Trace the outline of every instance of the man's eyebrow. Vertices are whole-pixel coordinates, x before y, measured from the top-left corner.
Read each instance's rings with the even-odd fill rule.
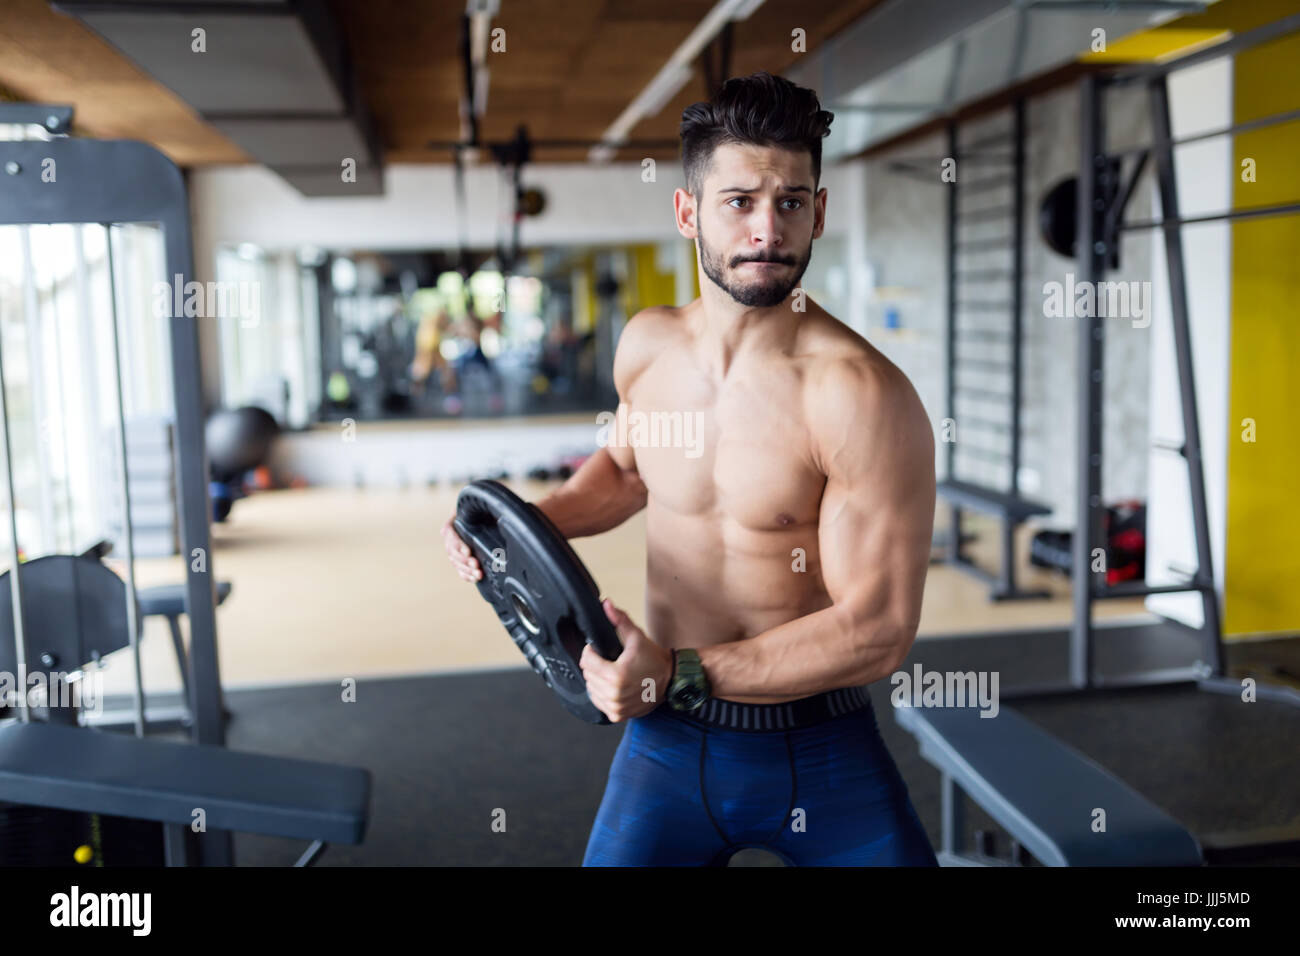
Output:
[[[749,188],[737,186],[723,188],[719,190],[719,194],[726,193],[751,194],[759,191],[759,187]],[[798,185],[794,186],[783,186],[778,189],[779,192],[794,193],[803,192],[811,195],[812,191],[811,188],[805,185]]]

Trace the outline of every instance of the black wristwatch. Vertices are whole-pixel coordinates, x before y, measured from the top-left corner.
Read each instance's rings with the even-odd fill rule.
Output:
[[[679,711],[694,711],[701,707],[710,696],[710,687],[702,666],[699,654],[692,649],[679,649],[673,651],[674,663],[673,673],[670,679],[667,700],[672,708]]]

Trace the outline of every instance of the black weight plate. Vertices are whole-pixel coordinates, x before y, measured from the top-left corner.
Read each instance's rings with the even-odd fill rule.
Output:
[[[589,644],[607,660],[615,660],[623,648],[616,632],[604,614],[596,584],[572,548],[546,516],[495,480],[476,480],[459,494],[453,528],[471,549],[484,575],[475,585],[485,600],[492,606],[514,642],[571,713],[590,724],[609,724],[609,719],[590,702],[579,664],[584,645]]]

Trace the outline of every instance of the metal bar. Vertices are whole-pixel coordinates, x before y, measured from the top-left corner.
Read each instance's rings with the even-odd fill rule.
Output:
[[[1203,13],[1207,5],[1206,0],[1031,0],[1021,6],[1021,9],[1048,13],[1060,11],[1067,12],[1084,12],[1111,13],[1120,10],[1125,12],[1188,13]]]
[[[982,192],[988,189],[997,188],[1009,188],[1012,184],[1010,179],[1004,176],[991,176],[983,179],[979,179],[963,184],[963,190],[968,194]]]
[[[1013,108],[1014,149],[1015,159],[1014,177],[1015,181],[1013,216],[1014,241],[1013,245],[1011,327],[1012,325],[1011,374],[1012,392],[1010,402],[1011,418],[1011,452],[1009,493],[1019,495],[1018,477],[1021,463],[1021,449],[1020,420],[1022,399],[1023,357],[1022,314],[1023,310],[1025,189],[1026,167],[1025,147],[1026,133],[1026,103],[1024,97],[1016,98]],[[1008,572],[1008,590],[1014,591],[1013,572]]]
[[[1272,126],[1300,120],[1300,110],[1292,110],[1207,131],[1171,140],[1172,145],[1176,147],[1220,137],[1258,130]],[[1148,153],[1150,148],[1146,144],[1109,151],[1112,158]]]
[[[1110,677],[1102,675],[1094,676],[1087,686],[1077,686],[1071,681],[1052,681],[1022,685],[1000,690],[1000,700],[1005,701],[1100,696],[1109,691],[1124,691],[1155,687],[1168,687],[1195,683],[1203,677],[1203,669],[1193,666],[1150,670]]]
[[[958,214],[963,224],[977,222],[1004,219],[1014,211],[1011,207],[995,207],[983,207],[972,210],[959,210]]]
[[[1198,415],[1190,334],[1185,270],[1171,132],[1167,82],[1162,74],[1151,81],[1148,87],[1162,215],[1167,220],[1163,226],[1172,320],[1179,376],[1180,398],[1184,432],[1184,456],[1187,466],[1197,554],[1197,575],[1212,585],[1202,592],[1204,654],[1213,676],[1223,676],[1224,669],[1218,600],[1215,589]]]
[[[940,784],[941,790],[941,845],[944,853],[960,853],[964,843],[964,828],[965,818],[962,791],[953,777],[946,772],[942,772]]]
[[[1016,523],[1004,516],[1000,522],[1002,549],[1000,565],[1000,587],[1003,594],[1012,595],[1016,593],[1015,572],[1015,555],[1014,538]],[[1011,485],[1014,493],[1015,483],[1014,474],[1015,470],[1012,466],[1012,478]]]
[[[1007,464],[1007,452],[961,442],[960,453],[975,458],[1000,464]]]
[[[890,163],[887,168],[892,172],[900,174],[929,185],[947,185],[931,170],[914,167],[900,163]]]
[[[17,675],[18,710],[21,723],[28,723],[31,717],[27,702],[27,650],[24,608],[21,581],[21,565],[16,517],[16,497],[12,461],[12,447],[10,438],[7,389],[4,373],[2,334],[0,329],[0,435],[3,439],[3,448],[5,463],[5,483],[7,500],[10,537],[10,581]],[[29,270],[28,281],[34,281]]]
[[[1096,315],[1078,320],[1076,510],[1076,532],[1072,539],[1073,564],[1072,585],[1073,607],[1069,653],[1069,678],[1071,685],[1082,689],[1092,685],[1093,643],[1091,550],[1102,538],[1101,466],[1102,456],[1102,387],[1104,356],[1104,320]],[[1077,269],[1084,283],[1095,285],[1104,277],[1109,250],[1103,238],[1105,222],[1104,204],[1094,202],[1105,195],[1098,178],[1107,170],[1103,78],[1093,73],[1080,80],[1080,159],[1077,196],[1078,241],[1077,246]]]
[[[1286,704],[1292,706],[1300,706],[1300,691],[1293,687],[1267,683],[1257,682],[1255,692],[1257,699]],[[1210,676],[1201,681],[1199,685],[1201,690],[1239,697],[1242,690],[1241,682],[1225,677]]]
[[[1114,82],[1127,82],[1149,80],[1213,59],[1243,51],[1300,30],[1300,14],[1294,14],[1236,35],[1214,46],[1196,51],[1178,59],[1163,64],[1148,64],[1119,70],[1109,75]]]
[[[1008,368],[1008,362],[1002,361],[977,358],[960,358],[960,364],[964,367],[989,371],[998,372],[1006,371]]]
[[[40,539],[27,541],[27,552],[56,552],[52,470],[48,447],[42,423],[48,423],[49,417],[46,400],[43,330],[37,288],[37,272],[31,244],[30,226],[23,226],[19,228],[20,246],[31,282],[25,284],[24,307],[31,320],[25,323],[28,362],[27,366],[33,433],[38,437],[32,450],[38,476],[36,488],[38,506]],[[52,295],[52,306],[57,304],[57,295]]]
[[[995,248],[1006,248],[1010,242],[1010,237],[996,237],[987,239],[969,240],[956,243],[956,249]]]
[[[294,868],[311,866],[320,858],[328,847],[328,844],[320,840],[314,840],[294,864]]]
[[[959,301],[957,304],[958,308],[971,311],[991,311],[1000,312],[1012,308],[1013,303],[1008,302],[970,300],[972,301]]]
[[[962,145],[964,149],[978,149],[1010,140],[1014,133],[1012,129],[1006,129],[983,135]]]
[[[1208,215],[1187,217],[1163,217],[1159,219],[1142,220],[1120,223],[1118,229],[1123,232],[1142,230],[1161,227],[1167,225],[1178,226],[1212,222],[1269,217],[1283,215],[1290,215],[1300,212],[1300,201],[1279,204],[1231,210]]]
[[[982,418],[978,416],[966,415],[962,415],[961,422],[962,426],[971,425],[992,429],[1000,431],[1006,431],[1010,426],[1005,422],[1000,422]]]
[[[1178,146],[1223,136],[1252,131],[1293,121],[1300,120],[1300,109],[1298,109],[1235,124],[1211,131],[1191,135],[1171,141],[1174,146]]]
[[[1149,150],[1144,150],[1138,154],[1136,163],[1131,173],[1123,185],[1119,194],[1106,210],[1106,238],[1108,242],[1117,242],[1116,232],[1123,221],[1125,212],[1132,197],[1134,190],[1150,156]]]
[[[950,533],[948,560],[955,562],[963,561],[963,546],[969,538],[962,533],[962,510],[960,506],[952,503],[950,514]],[[948,477],[953,477],[951,470]]]
[[[1006,401],[1011,397],[1005,393],[1002,393],[976,387],[971,387],[965,386],[960,383],[955,383],[955,390],[965,395],[982,398],[992,401]]]
[[[947,223],[947,251],[946,260],[948,280],[946,309],[947,313],[946,344],[946,399],[947,417],[955,418],[955,386],[956,372],[955,361],[956,299],[957,219],[958,185],[955,180],[949,186],[946,211]],[[955,155],[957,147],[957,125],[951,121],[946,126],[948,150]],[[953,476],[955,448],[954,443],[948,442],[946,452],[946,472],[949,477]]]
[[[36,125],[42,127],[52,134],[65,134],[69,132],[74,110],[73,106],[15,102],[0,102],[0,124]]]
[[[982,341],[1005,342],[1010,333],[1001,330],[958,328],[957,333],[960,338],[966,338],[972,341]]]
[[[969,278],[973,278],[977,281],[1000,278],[1010,278],[1014,276],[1014,272],[1010,270],[1000,269],[986,269],[982,270],[958,270],[957,276],[960,281]]]
[[[1150,585],[1138,582],[1124,582],[1119,584],[1102,586],[1094,588],[1093,595],[1094,600],[1100,600],[1147,596],[1154,594],[1173,593],[1184,593],[1202,590],[1203,585],[1192,584]]]
[[[0,141],[0,165],[12,163],[18,172],[0,177],[0,224],[137,222],[158,223],[162,229],[168,280],[183,283],[193,270],[188,197],[180,170],[155,148],[131,140],[101,141],[68,137],[45,141]],[[209,521],[198,322],[181,314],[169,319],[171,380],[177,439],[174,449],[183,554],[186,570],[185,608],[190,624],[191,685],[195,701],[193,738],[198,743],[220,746],[224,743],[224,723],[215,624],[215,568],[210,550]],[[197,850],[204,865],[229,865],[234,857],[230,833],[211,830],[197,836]],[[47,157],[55,160],[60,173],[60,188],[54,191],[35,184],[32,179]]]
[[[165,865],[169,867],[181,867],[190,865],[191,859],[189,829],[181,824],[164,824],[164,853]]]
[[[121,497],[123,512],[123,537],[125,546],[127,619],[128,635],[132,652],[134,682],[135,736],[142,737],[145,733],[145,712],[135,574],[133,528],[131,505],[123,378],[122,374],[119,317],[112,224],[105,223],[113,356],[116,391],[116,407],[118,422],[118,477],[121,484]]]

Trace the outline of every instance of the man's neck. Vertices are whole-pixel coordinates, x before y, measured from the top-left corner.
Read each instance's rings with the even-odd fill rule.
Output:
[[[698,352],[717,381],[724,379],[737,356],[751,351],[788,350],[796,334],[800,318],[791,305],[794,291],[780,303],[767,307],[749,307],[738,303],[709,280],[701,288],[701,305],[692,328]]]

